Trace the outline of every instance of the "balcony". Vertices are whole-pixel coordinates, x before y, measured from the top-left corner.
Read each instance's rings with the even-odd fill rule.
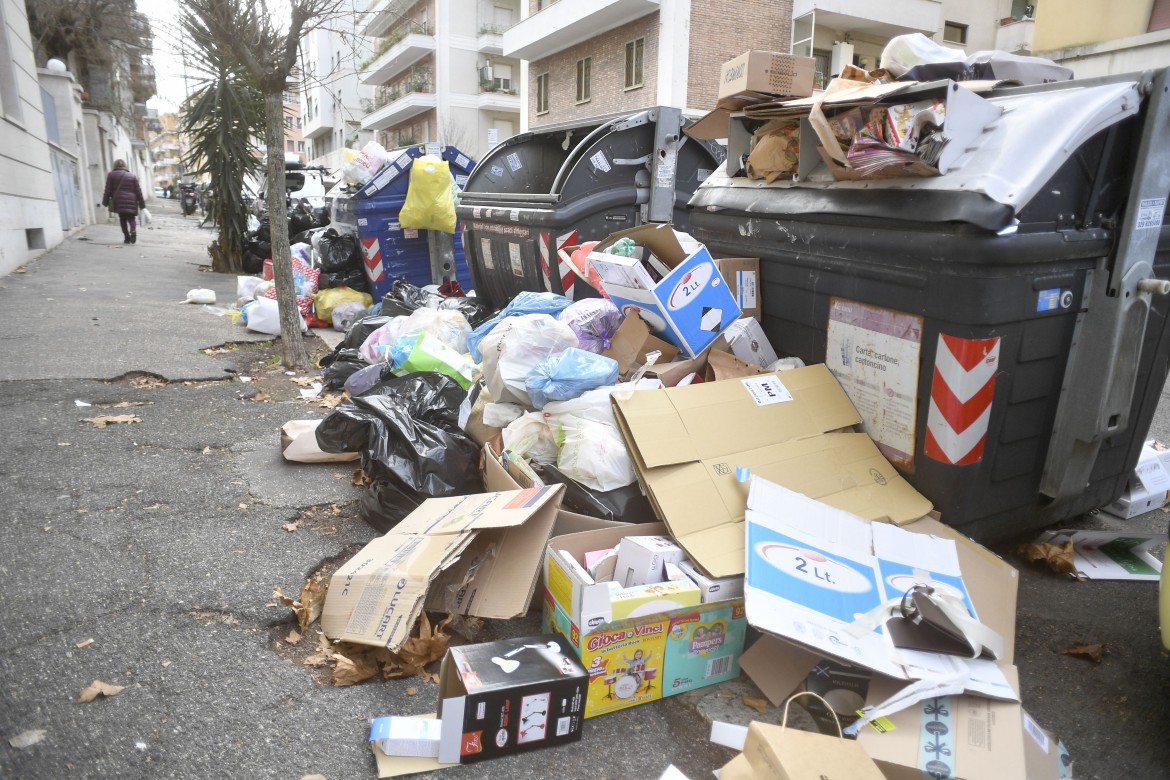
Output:
[[[1000,22],[996,37],[996,49],[1002,51],[1020,55],[1031,55],[1035,22],[1033,18],[1025,18],[1017,20],[1009,17]]]
[[[362,130],[384,130],[402,123],[416,116],[437,108],[437,95],[432,92],[409,92],[387,102],[362,119],[361,126]]]
[[[521,101],[515,90],[481,90],[477,103],[478,109],[514,113],[518,113],[521,108]]]
[[[363,27],[358,31],[360,35],[373,38],[382,37],[394,24],[413,4],[415,0],[371,0],[364,14]]]
[[[485,27],[480,30],[477,40],[477,52],[488,55],[492,55],[499,56],[503,54],[503,31],[495,29],[491,27]]]
[[[595,0],[589,3],[573,2],[557,2],[506,30],[503,35],[503,55],[531,61],[540,60],[655,12],[660,9],[660,0]]]
[[[367,67],[362,70],[359,76],[360,83],[378,86],[386,84],[404,70],[435,51],[435,38],[427,32],[416,32],[412,31],[390,46],[387,51],[379,56]]]
[[[797,19],[811,12],[815,12],[815,26],[817,30],[827,29],[839,34],[867,35],[887,39],[917,31],[931,37],[942,27],[942,13],[940,0],[891,0],[881,3],[874,3],[869,0],[793,0],[792,18]]]

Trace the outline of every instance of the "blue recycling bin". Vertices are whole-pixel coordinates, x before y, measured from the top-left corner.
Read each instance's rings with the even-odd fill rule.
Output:
[[[460,232],[457,226],[454,238],[453,267],[433,268],[426,230],[402,229],[398,216],[406,200],[411,170],[415,160],[426,154],[439,157],[448,162],[455,183],[462,189],[476,162],[453,146],[419,145],[390,151],[392,161],[351,198],[366,272],[375,301],[381,299],[399,278],[420,287],[454,277],[465,290],[472,290],[472,281],[464,256]]]

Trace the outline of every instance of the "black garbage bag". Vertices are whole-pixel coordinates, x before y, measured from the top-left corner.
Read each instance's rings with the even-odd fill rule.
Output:
[[[379,315],[369,315],[357,321],[348,329],[338,347],[356,349],[360,348],[370,334],[390,321],[390,317]]]
[[[261,273],[263,269],[263,262],[265,258],[253,251],[245,250],[243,255],[242,270],[247,274],[252,275]]]
[[[343,388],[350,376],[360,370],[370,365],[365,359],[361,357],[357,348],[339,348],[321,358],[318,366],[322,368],[322,385],[331,390],[337,390]]]
[[[369,292],[369,283],[365,272],[361,267],[345,269],[334,273],[319,273],[318,282],[319,289],[325,289],[335,287],[347,287],[360,292]]]
[[[319,267],[324,273],[335,273],[361,266],[361,255],[359,243],[357,237],[351,234],[340,234],[332,228],[321,235],[318,243]]]
[[[462,313],[473,328],[490,319],[494,312],[487,304],[473,297],[454,297],[446,298],[418,287],[400,278],[394,284],[391,290],[383,297],[380,307],[380,313],[389,316],[405,316],[419,308],[426,307],[439,310],[456,310]]]
[[[621,488],[603,492],[592,489],[576,481],[559,471],[553,464],[539,466],[540,473],[547,484],[565,484],[565,490],[562,505],[565,509],[584,515],[608,520],[635,523],[657,522],[658,518],[648,500],[641,492],[636,482]]]
[[[469,494],[483,491],[479,468],[479,447],[458,428],[458,410],[467,392],[452,379],[439,373],[423,372],[388,379],[361,396],[342,402],[316,429],[317,444],[326,452],[361,452],[361,468],[376,484],[361,503],[362,518],[376,529],[385,533],[426,498]]]
[[[271,241],[269,216],[265,215],[259,219],[259,226],[256,232],[257,239],[268,244]]]

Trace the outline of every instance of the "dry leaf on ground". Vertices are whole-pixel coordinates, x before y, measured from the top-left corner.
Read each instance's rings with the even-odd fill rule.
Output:
[[[299,527],[299,523],[294,521],[294,522],[282,524],[283,529],[289,532],[296,532]]]
[[[1061,654],[1085,658],[1095,664],[1099,664],[1103,660],[1104,644],[1100,643],[1089,644],[1081,643],[1077,643],[1073,647],[1060,651]]]
[[[768,704],[767,700],[764,698],[757,698],[746,696],[741,697],[742,702],[747,706],[755,710],[762,715],[764,714]]]
[[[301,376],[299,377],[295,376],[293,377],[289,377],[290,381],[302,387],[309,388],[319,381],[317,377],[311,376]]]
[[[302,633],[307,631],[310,625],[317,620],[322,610],[328,585],[321,577],[312,577],[302,585],[298,599],[293,599],[284,595],[279,587],[274,588],[273,597],[281,603],[292,607],[298,619],[298,625]]]
[[[336,662],[332,680],[335,687],[345,687],[359,683],[376,676],[379,672],[379,666],[376,660],[369,658],[364,654],[353,657],[339,652],[334,655]]]
[[[317,397],[317,403],[321,408],[334,409],[347,398],[346,394],[324,394]]]
[[[1061,544],[1046,542],[1028,544],[1020,546],[1019,551],[1025,555],[1031,563],[1044,562],[1055,571],[1075,577],[1079,577],[1074,561],[1075,553],[1073,543],[1071,539]]]
[[[288,635],[285,640],[285,642],[291,645],[295,645],[299,643],[302,639],[302,635],[293,629]]]
[[[258,402],[266,402],[269,397],[264,391],[258,391],[249,399]]]
[[[372,483],[374,481],[359,468],[352,473],[352,484],[356,486],[364,486]]]
[[[110,424],[114,424],[125,423],[129,424],[142,422],[142,418],[137,415],[129,414],[123,415],[104,415],[91,418],[82,418],[81,422],[89,422],[96,428],[103,428]]]
[[[99,680],[95,680],[79,694],[78,703],[84,703],[92,701],[100,695],[109,697],[121,693],[125,688],[125,686],[112,685]]]

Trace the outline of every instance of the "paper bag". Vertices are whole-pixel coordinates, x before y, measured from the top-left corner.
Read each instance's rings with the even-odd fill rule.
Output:
[[[321,450],[316,441],[316,429],[322,420],[290,420],[281,427],[281,448],[283,458],[288,461],[310,463],[337,462],[349,462],[359,460],[360,456],[359,452],[335,453],[328,453]]]
[[[756,722],[750,724],[744,752],[752,767],[753,777],[783,780],[883,780],[883,775],[862,747],[855,741],[786,727],[789,706],[798,696],[811,696],[824,701],[820,696],[809,691],[792,695],[786,702],[781,726]]]

